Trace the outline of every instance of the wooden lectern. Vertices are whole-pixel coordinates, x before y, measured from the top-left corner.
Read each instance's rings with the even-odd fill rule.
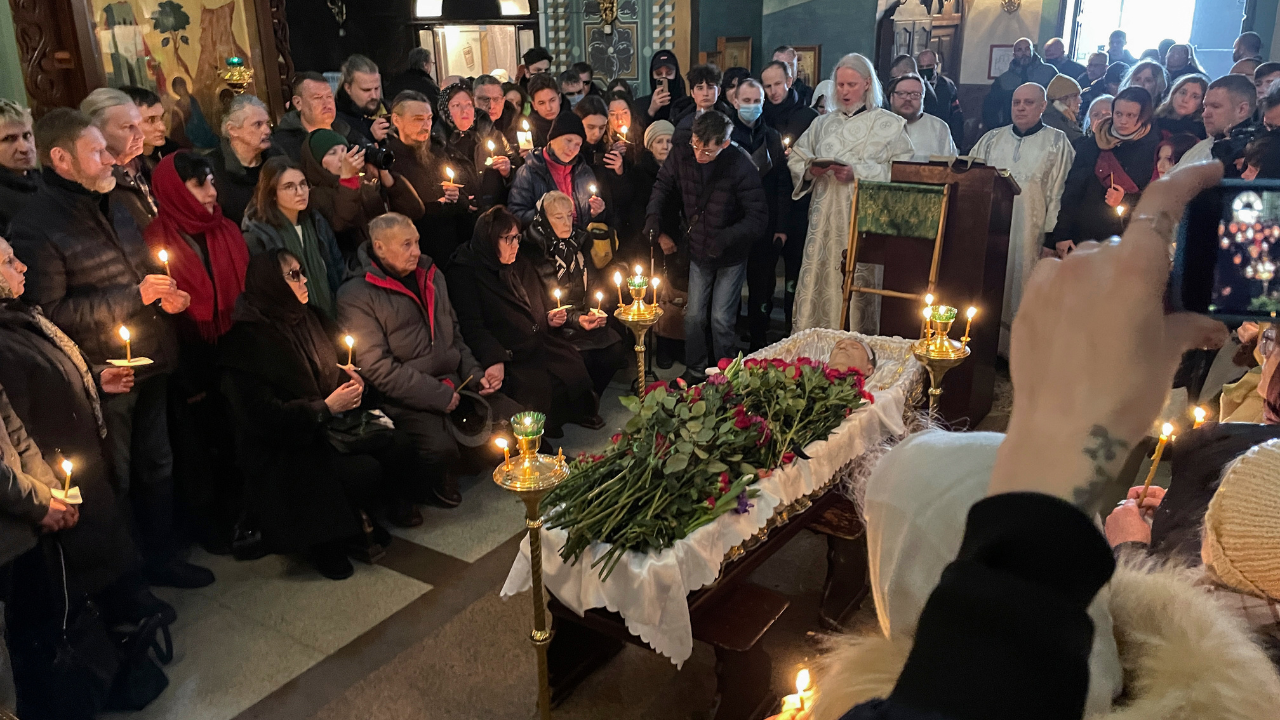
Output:
[[[972,330],[971,357],[946,375],[939,410],[948,421],[973,427],[989,413],[993,396],[997,355],[1014,196],[1021,192],[1014,180],[993,167],[975,165],[966,169],[963,161],[952,166],[944,162],[893,162],[891,182],[952,185],[936,293],[939,301],[958,308],[961,315],[970,304],[980,309]],[[926,292],[934,243],[916,239],[866,234],[858,253],[860,262],[884,265],[883,287]],[[922,302],[885,296],[882,300],[880,334],[916,338],[920,335]],[[952,336],[958,340],[963,328]]]

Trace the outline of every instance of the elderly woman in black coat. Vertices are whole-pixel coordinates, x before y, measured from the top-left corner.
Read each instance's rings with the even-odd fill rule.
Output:
[[[569,422],[598,428],[602,423],[597,414],[598,400],[592,390],[592,381],[583,360],[574,345],[551,331],[568,323],[568,313],[554,302],[553,297],[546,291],[533,264],[519,253],[521,231],[518,219],[502,206],[496,206],[479,217],[471,242],[458,249],[446,271],[449,291],[466,342],[485,371],[481,387],[499,389],[517,402],[547,415],[547,438],[562,437],[562,424]]]
[[[308,304],[308,277],[295,256],[285,249],[272,249],[250,259],[244,291],[236,308],[233,327],[219,343],[220,363],[224,367],[223,388],[237,426],[237,459],[246,478],[246,503],[269,550],[277,552],[306,551],[317,570],[329,579],[346,579],[354,572],[345,552],[353,542],[359,543],[365,526],[371,542],[384,546],[390,542],[389,533],[369,520],[386,478],[407,478],[414,472],[408,451],[398,445],[371,453],[340,453],[330,442],[329,430],[334,417],[368,406],[364,381],[352,366],[341,364],[336,343],[338,331],[321,311]]]

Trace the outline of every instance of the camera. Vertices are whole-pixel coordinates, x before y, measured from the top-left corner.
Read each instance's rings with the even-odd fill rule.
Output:
[[[1188,204],[1177,245],[1170,285],[1170,302],[1175,309],[1207,314],[1229,321],[1269,318],[1280,309],[1280,278],[1276,277],[1280,254],[1280,180],[1249,181],[1226,179],[1217,186],[1203,191]]]
[[[1244,157],[1246,146],[1257,136],[1266,132],[1262,126],[1248,123],[1243,123],[1231,129],[1224,138],[1215,141],[1212,146],[1211,151],[1212,156],[1223,163],[1225,176],[1229,178],[1239,178],[1243,168],[1237,168],[1236,161]]]
[[[395,156],[394,152],[390,150],[369,142],[362,142],[359,147],[364,151],[365,163],[380,170],[389,171],[395,160]]]

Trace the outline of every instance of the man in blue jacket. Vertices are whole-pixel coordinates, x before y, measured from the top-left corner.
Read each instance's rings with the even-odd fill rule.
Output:
[[[686,380],[703,381],[705,368],[716,360],[708,357],[707,320],[710,315],[713,354],[716,359],[734,354],[734,326],[746,270],[746,263],[752,244],[766,233],[769,219],[768,207],[758,171],[747,152],[731,142],[732,122],[723,114],[711,109],[694,120],[692,142],[676,145],[660,171],[647,209],[646,237],[657,237],[661,211],[669,197],[681,203],[685,229],[681,243],[686,243],[690,260],[688,298],[684,322],[686,338]],[[677,251],[674,242],[662,242],[661,252],[668,255]]]

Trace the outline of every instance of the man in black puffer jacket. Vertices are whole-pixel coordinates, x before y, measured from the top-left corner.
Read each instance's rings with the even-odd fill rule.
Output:
[[[124,344],[118,333],[122,326],[130,330],[132,357],[152,359],[153,363],[136,368],[133,391],[103,398],[102,409],[112,446],[117,494],[130,499],[146,564],[145,570],[152,584],[180,587],[201,587],[214,582],[213,573],[180,560],[172,533],[173,491],[173,457],[168,434],[166,402],[168,376],[176,364],[176,341],[164,314],[179,314],[189,306],[190,296],[159,270],[132,216],[114,194],[113,159],[100,132],[81,112],[60,107],[45,115],[35,127],[35,138],[43,169],[43,187],[12,220],[9,237],[19,259],[29,266],[24,298],[42,307],[47,317],[78,344],[91,365],[105,365],[108,358],[121,358]]]
[[[749,253],[753,242],[765,233],[770,217],[758,170],[745,150],[731,143],[732,122],[718,111],[708,111],[694,120],[692,145],[675,145],[661,169],[648,205],[645,236],[657,238],[662,210],[669,197],[678,196],[682,205],[686,229],[682,243],[687,243],[690,260],[688,302],[685,318],[686,348],[686,378],[700,382],[709,361],[706,339],[708,314],[711,322],[712,348],[716,358],[734,354],[734,326]],[[669,255],[677,250],[673,243],[664,242],[661,251]]]

